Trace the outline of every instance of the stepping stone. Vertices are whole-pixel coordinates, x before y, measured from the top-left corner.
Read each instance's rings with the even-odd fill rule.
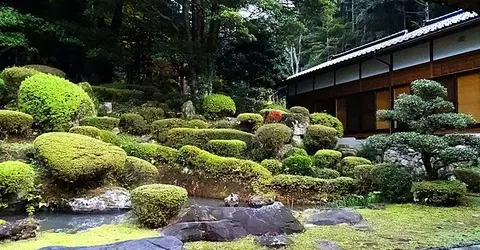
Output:
[[[332,241],[324,240],[320,240],[315,243],[315,249],[318,250],[342,250],[342,249],[336,242]]]
[[[137,240],[124,241],[111,244],[96,246],[74,247],[69,247],[55,246],[42,248],[39,250],[130,250],[128,249],[137,250],[184,250],[183,243],[177,239],[173,237],[164,236],[162,237],[156,237]]]

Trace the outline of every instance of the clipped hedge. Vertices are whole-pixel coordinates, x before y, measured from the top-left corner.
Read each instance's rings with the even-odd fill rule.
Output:
[[[8,103],[8,102],[16,99],[18,90],[22,82],[29,77],[39,73],[38,71],[32,69],[20,67],[13,67],[4,69],[0,74],[0,78],[3,80],[5,87],[4,100],[2,100],[3,105]]]
[[[235,103],[231,97],[221,94],[211,94],[204,98],[202,106],[206,117],[213,119],[217,119],[229,116],[234,115],[236,111]]]
[[[310,120],[311,124],[320,125],[321,125],[334,128],[337,132],[337,136],[342,138],[344,134],[344,130],[343,125],[339,119],[329,114],[325,113],[312,113],[310,116]]]
[[[323,169],[315,169],[315,176],[313,177],[324,179],[335,179],[340,177],[340,173],[338,171],[331,169],[325,168],[321,168]]]
[[[304,141],[303,141],[305,148],[310,154],[314,154],[316,152],[321,149],[333,149],[337,142],[337,131],[333,128],[321,125],[310,125],[307,130],[304,136]]]
[[[480,192],[480,168],[478,167],[459,167],[461,168],[456,168],[454,171],[454,176],[459,180],[463,182],[467,185],[468,190],[475,192]]]
[[[88,82],[82,82],[78,83],[78,86],[82,88],[92,99],[95,97],[92,87]]]
[[[339,169],[338,165],[339,165],[342,158],[342,153],[338,151],[325,149],[323,150],[318,150],[313,157],[314,162],[312,163],[318,168],[326,168],[338,170]]]
[[[294,106],[290,108],[290,112],[300,114],[303,116],[308,117],[310,116],[310,113],[308,109],[304,107],[298,106]]]
[[[92,89],[99,100],[105,102],[134,102],[141,101],[145,99],[145,95],[143,91],[136,90],[120,89],[112,88],[97,86],[92,86]]]
[[[175,162],[177,158],[178,151],[175,149],[157,144],[151,143],[126,142],[125,142],[120,146],[126,151],[127,155],[136,157],[147,161],[153,164],[158,164],[156,163],[165,164],[169,164]]]
[[[354,189],[354,180],[347,177],[341,177],[334,179],[323,179],[306,176],[288,175],[274,175],[269,187],[275,191],[281,200],[305,202],[318,201],[324,202],[340,198],[340,197],[351,193]]]
[[[376,189],[381,192],[381,195],[385,200],[393,202],[407,202],[411,200],[411,195],[410,191],[412,186],[413,180],[412,175],[404,167],[393,164],[378,164],[373,168],[372,172],[373,178],[373,182]]]
[[[90,97],[78,85],[74,84],[67,80],[56,76],[38,73],[32,76],[23,81],[18,92],[18,104],[19,110],[31,115],[34,119],[34,123],[44,130],[51,131],[64,131],[69,129],[74,121],[81,119],[85,117],[94,115],[96,113],[94,104]]]
[[[154,121],[159,120],[164,118],[165,114],[164,110],[160,108],[156,107],[141,107],[141,108],[137,110],[137,113],[143,117],[148,123],[152,123]]]
[[[283,169],[283,164],[279,160],[273,159],[264,159],[260,164],[268,170],[274,175],[282,173]]]
[[[166,142],[167,133],[170,129],[177,128],[191,128],[204,129],[208,127],[208,123],[204,121],[199,119],[185,120],[177,118],[171,118],[167,119],[163,119],[155,121],[151,124],[152,129],[152,133],[155,139],[156,139],[160,142]]]
[[[245,154],[247,149],[247,145],[244,141],[236,140],[211,140],[207,143],[207,147],[208,151],[217,155],[227,157],[231,157],[242,158]]]
[[[147,161],[131,156],[127,156],[125,164],[122,168],[115,170],[115,176],[118,181],[125,187],[129,188],[133,188],[137,187],[141,185],[151,184],[155,182],[159,174],[157,167],[156,167]]]
[[[117,127],[118,127],[120,119],[112,117],[86,117],[82,119],[81,119],[79,123],[79,125],[84,126],[91,126],[104,130],[112,130]]]
[[[32,116],[21,112],[6,110],[0,110],[0,133],[5,135],[18,134],[24,134],[32,126],[33,120]]]
[[[22,67],[32,69],[42,73],[54,75],[63,78],[67,77],[66,76],[65,72],[61,70],[50,66],[44,65],[33,64],[31,65],[25,65]]]
[[[239,126],[242,131],[250,132],[254,132],[255,131],[263,124],[264,120],[263,116],[259,114],[251,113],[242,113],[237,116],[237,121],[239,122]]]
[[[159,184],[153,184],[141,186],[131,191],[131,195],[132,211],[137,217],[140,223],[149,228],[158,228],[166,225],[171,218],[175,217],[186,203],[188,199],[187,190],[181,187],[171,185]]]
[[[289,142],[292,136],[292,132],[290,128],[285,125],[281,124],[268,124],[260,127],[255,134],[256,140],[260,145],[258,146],[264,150],[267,156],[272,156],[276,155],[280,148],[284,145]]]
[[[374,166],[372,165],[358,165],[354,167],[353,174],[357,182],[357,189],[358,193],[363,194],[367,194],[374,190],[373,181],[374,177],[373,176],[373,172]]]
[[[34,140],[35,156],[39,165],[43,167],[50,178],[68,183],[89,184],[102,179],[107,173],[123,167],[126,159],[126,152],[120,148],[93,138],[87,136],[71,133],[55,132],[41,135]]]
[[[34,183],[36,174],[32,166],[18,161],[8,161],[0,163],[0,205],[8,205],[8,203],[11,198],[15,198],[15,196],[22,197],[34,190]]]
[[[147,121],[141,116],[137,114],[131,113],[125,113],[127,114],[122,114],[120,117],[119,123],[118,125],[121,131],[127,133],[134,135],[141,135],[145,134],[149,132],[149,127]]]
[[[313,176],[314,174],[314,170],[312,167],[312,161],[310,157],[301,155],[295,155],[287,158],[283,160],[283,173],[288,174],[294,175]]]
[[[369,160],[361,157],[349,156],[344,158],[340,161],[340,166],[339,171],[343,176],[354,177],[354,169],[356,166],[363,165],[370,165],[373,163]]]
[[[254,135],[249,133],[232,129],[203,129],[181,128],[175,128],[168,131],[167,135],[167,139],[164,145],[175,148],[180,148],[185,145],[191,145],[199,147],[204,148],[210,140],[239,140],[245,142],[249,146],[251,145]]]
[[[461,204],[462,200],[466,197],[467,192],[466,185],[459,181],[424,181],[414,183],[411,190],[414,197],[414,201],[420,203],[435,206],[453,206]]]
[[[308,156],[308,153],[304,149],[296,147],[293,147],[287,151],[284,155],[283,157],[286,158],[293,156],[298,156],[296,155],[304,156]]]
[[[101,130],[95,127],[89,126],[74,126],[76,127],[72,127],[69,131],[69,133],[81,134],[82,135],[88,136],[93,138],[100,139],[100,132]]]

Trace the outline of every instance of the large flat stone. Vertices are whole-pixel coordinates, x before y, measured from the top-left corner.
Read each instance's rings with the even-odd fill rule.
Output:
[[[172,237],[165,236],[163,237],[157,237],[135,240],[126,241],[104,245],[96,246],[73,247],[69,247],[55,246],[42,248],[39,250],[184,250],[183,243],[176,238]]]
[[[353,211],[349,209],[333,209],[329,210],[319,210],[311,215],[306,219],[306,223],[315,225],[320,226],[333,225],[344,224],[348,224],[356,226],[360,226],[364,227],[368,225],[368,224],[364,219],[362,215],[357,212]]]

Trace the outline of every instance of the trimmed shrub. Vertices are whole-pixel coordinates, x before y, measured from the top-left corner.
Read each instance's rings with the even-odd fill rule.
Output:
[[[34,151],[33,144],[28,142],[10,143],[3,142],[5,143],[0,143],[0,162],[9,161],[16,161],[20,160],[24,162],[32,162],[32,160],[34,156]]]
[[[342,153],[338,151],[333,150],[329,150],[323,149],[325,150],[318,150],[313,157],[314,162],[312,163],[318,168],[326,168],[338,170],[338,166],[342,158]]]
[[[175,148],[180,148],[185,145],[191,145],[199,147],[206,147],[208,141],[213,140],[239,140],[245,142],[249,146],[251,145],[254,135],[246,132],[230,129],[203,129],[181,128],[175,128],[168,131],[167,135],[167,139],[165,145]]]
[[[297,155],[296,156],[292,156],[287,158],[283,160],[283,168],[284,168],[283,172],[286,174],[298,175],[309,176],[313,176],[314,172],[312,166],[312,162],[311,158],[307,156]]]
[[[255,134],[256,140],[260,145],[259,147],[263,149],[267,156],[274,156],[278,152],[281,147],[290,141],[292,134],[291,129],[286,126],[282,124],[268,124],[264,125],[257,130]]]
[[[197,114],[195,114],[190,116],[186,119],[193,120],[199,120],[204,121],[206,122],[207,120],[203,115]]]
[[[21,112],[6,110],[0,110],[0,133],[4,135],[19,134],[24,134],[32,126],[33,120],[32,116]]]
[[[140,223],[149,228],[158,228],[167,225],[168,221],[179,213],[181,209],[186,203],[188,199],[188,194],[186,189],[177,186],[160,184],[153,184],[141,186],[131,191],[131,195],[132,211],[137,217]]]
[[[310,113],[308,109],[304,107],[299,106],[295,106],[290,108],[290,112],[300,114],[306,117],[309,117],[310,115]]]
[[[324,179],[335,179],[340,177],[340,173],[338,171],[331,169],[325,168],[321,168],[323,169],[315,169],[315,176],[313,177]]]
[[[77,85],[56,76],[43,74],[36,74],[23,81],[20,87],[18,95],[18,106],[21,111],[33,116],[34,121],[36,125],[45,130],[49,131],[53,130],[58,131],[64,131],[71,127],[72,122],[95,114],[95,107],[93,102],[89,96]]]
[[[308,156],[308,154],[304,149],[296,147],[293,147],[287,151],[284,156],[284,158],[288,158],[288,157],[300,155],[301,156]]]
[[[480,168],[478,167],[461,167],[455,169],[454,172],[455,177],[466,184],[468,189],[474,192],[480,192]]]
[[[119,122],[119,127],[122,132],[128,133],[134,135],[142,135],[146,133],[148,133],[148,125],[146,120],[141,116],[137,114],[129,113],[121,115]]]
[[[239,127],[239,126],[238,122],[232,119],[233,120],[221,119],[223,120],[218,120],[211,122],[209,127],[211,128],[220,129],[238,129]]]
[[[106,130],[100,130],[99,136],[100,140],[106,143],[108,143],[116,146],[120,146],[121,144],[121,140],[118,135],[110,131]]]
[[[20,67],[10,67],[12,68],[7,68],[3,70],[0,74],[0,78],[4,81],[5,86],[5,90],[4,99],[2,103],[6,104],[10,101],[16,99],[18,90],[22,82],[29,77],[39,73],[38,71],[31,69]]]
[[[162,164],[169,164],[175,162],[177,158],[177,150],[172,148],[152,143],[140,143],[133,141],[128,142],[123,142],[121,146],[126,152],[129,156],[133,156],[147,161],[153,164],[161,163]]]
[[[410,201],[412,197],[410,191],[412,186],[413,180],[412,176],[404,167],[392,164],[378,164],[373,168],[372,172],[373,178],[373,182],[376,190],[380,191],[383,198],[388,201],[395,202],[406,202]]]
[[[283,171],[283,163],[275,159],[264,159],[260,164],[268,170],[274,175],[279,174]]]
[[[87,82],[81,82],[77,84],[79,85],[78,86],[82,88],[91,98],[94,98],[95,96],[91,85]]]
[[[207,143],[207,147],[208,151],[220,156],[242,158],[245,154],[247,148],[247,144],[243,141],[237,140],[211,140]]]
[[[182,147],[178,152],[178,161],[182,166],[186,166],[192,170],[207,174],[210,178],[215,178],[231,180],[235,180],[240,179],[253,184],[254,188],[264,184],[271,178],[271,173],[261,165],[252,161],[218,156],[193,146],[187,146]]]
[[[126,154],[121,148],[108,144],[96,139],[87,136],[70,133],[56,132],[54,133],[48,133],[38,136],[34,142],[35,155],[38,162],[46,171],[51,178],[69,183],[83,184],[96,182],[92,180],[100,180],[110,171],[122,168],[125,164]]]
[[[452,206],[459,205],[466,196],[467,192],[466,185],[459,181],[425,181],[414,183],[411,190],[414,197],[414,201],[420,203],[435,206]]]
[[[8,201],[16,196],[23,197],[29,193],[34,190],[35,171],[32,166],[18,161],[8,161],[0,163],[0,205],[4,206],[8,205]]]
[[[344,130],[343,125],[339,119],[329,114],[325,113],[314,113],[310,115],[310,118],[311,124],[317,125],[321,125],[334,128],[337,132],[337,136],[342,138],[344,134]]]
[[[354,169],[356,166],[363,165],[370,165],[373,163],[369,160],[364,158],[352,156],[348,156],[348,157],[343,158],[340,163],[340,167],[339,171],[343,176],[354,177]]]
[[[209,124],[206,122],[202,120],[197,119],[193,119],[188,121],[187,124],[189,128],[204,129],[208,128]]]
[[[63,78],[67,77],[66,76],[65,72],[62,71],[62,70],[52,67],[44,65],[37,65],[33,64],[35,65],[26,65],[22,67],[26,68],[33,69],[39,72],[43,72],[42,73],[54,75]]]
[[[0,107],[7,104],[8,103],[7,96],[7,92],[5,84],[3,79],[1,77],[0,80]]]
[[[83,135],[98,139],[100,139],[100,132],[101,130],[95,127],[89,126],[75,126],[77,127],[72,127],[69,131],[69,133],[74,133]]]
[[[145,99],[145,95],[143,91],[136,90],[120,89],[111,88],[98,86],[92,86],[92,89],[99,100],[105,102],[136,102],[141,101]]]
[[[167,133],[170,129],[177,128],[184,128],[188,127],[188,121],[177,118],[171,118],[169,119],[165,119],[154,121],[151,125],[152,129],[152,133],[155,139],[159,142],[165,142],[167,138]]]
[[[119,169],[115,172],[116,179],[122,183],[125,187],[129,188],[133,188],[142,185],[154,183],[159,174],[157,167],[146,161],[145,160],[130,156],[127,156],[125,164],[123,168]]]
[[[234,115],[236,111],[235,103],[231,97],[225,95],[219,94],[212,94],[205,97],[202,106],[206,116],[212,119],[216,119]]]
[[[310,125],[307,129],[303,142],[306,149],[310,154],[314,154],[316,152],[321,149],[333,149],[337,142],[337,131],[333,128],[321,125]]]
[[[357,182],[357,191],[361,194],[367,194],[374,190],[373,183],[373,170],[374,166],[372,165],[359,165],[354,167],[353,173],[355,178]]]
[[[79,125],[84,126],[91,126],[104,130],[112,130],[117,127],[118,127],[120,119],[112,117],[87,117],[81,120],[80,119]]]
[[[164,118],[165,113],[163,109],[155,107],[143,107],[139,109],[138,109],[137,113],[143,117],[148,123],[152,123],[154,121],[159,120]]]
[[[263,123],[264,122],[264,118],[259,114],[251,113],[242,113],[237,116],[237,120],[239,123],[240,129],[247,132],[253,132],[259,128]]]

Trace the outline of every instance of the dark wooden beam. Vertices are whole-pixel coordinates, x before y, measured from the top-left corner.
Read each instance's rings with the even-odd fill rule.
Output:
[[[480,1],[476,0],[428,0],[431,2],[440,3],[444,4],[451,5],[467,10],[480,11]]]

